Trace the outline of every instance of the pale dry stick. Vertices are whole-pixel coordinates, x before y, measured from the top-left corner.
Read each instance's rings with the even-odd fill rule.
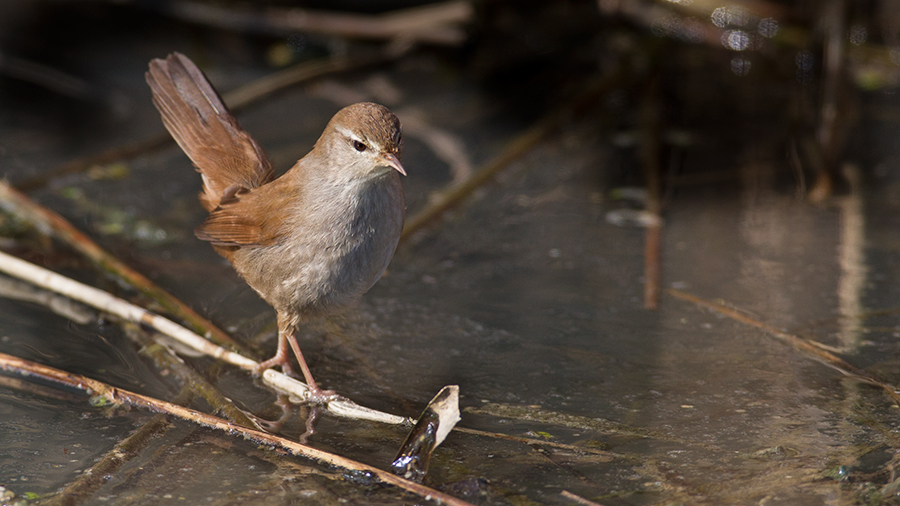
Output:
[[[140,343],[140,353],[152,359],[160,370],[168,370],[184,384],[188,385],[208,402],[216,411],[232,421],[253,428],[255,423],[229,399],[224,396],[202,376],[188,366],[167,347],[157,344],[149,337],[149,333],[143,332],[140,326],[127,322],[122,322],[126,334]],[[0,297],[22,300],[38,304],[76,323],[84,325],[97,318],[98,311],[68,297],[7,276],[0,276]]]
[[[149,326],[204,354],[250,371],[255,370],[257,362],[219,347],[173,322],[93,287],[88,286],[0,251],[0,271],[83,303],[132,322]],[[346,400],[336,400],[327,404],[329,413],[346,418],[375,421],[390,424],[412,426],[414,420],[370,409]],[[587,453],[616,456],[610,452],[564,444],[460,427],[454,427],[456,431],[469,434],[530,444],[538,444]],[[301,398],[308,396],[307,385],[269,368],[263,374],[264,381],[277,390]]]
[[[155,412],[166,413],[208,427],[224,431],[230,434],[238,434],[249,440],[264,444],[281,448],[295,455],[305,457],[320,463],[369,474],[375,477],[383,483],[395,486],[429,500],[452,506],[472,506],[471,504],[425,486],[409,481],[377,468],[261,431],[247,428],[220,418],[174,404],[118,388],[90,378],[70,373],[5,354],[0,353],[0,369],[30,377],[34,377],[62,384],[85,392],[94,397],[101,397],[115,404],[125,404],[148,409]]]
[[[214,358],[250,371],[255,371],[258,363],[253,360],[215,345],[202,337],[167,319],[91,286],[86,285],[0,251],[0,271],[81,302],[134,323],[149,326],[187,346]],[[327,403],[327,409],[332,413],[341,417],[407,425],[412,423],[406,418],[365,408],[347,400],[340,399]],[[308,387],[304,384],[272,369],[268,369],[263,374],[264,381],[275,388],[302,399],[310,397]]]
[[[735,309],[719,303],[703,299],[689,293],[674,289],[668,289],[668,293],[674,297],[687,301],[714,311],[737,321],[757,328],[805,353],[812,358],[824,364],[853,379],[876,386],[883,390],[900,406],[900,389],[875,377],[870,373],[847,362],[817,345],[815,342],[787,332],[753,318]]]

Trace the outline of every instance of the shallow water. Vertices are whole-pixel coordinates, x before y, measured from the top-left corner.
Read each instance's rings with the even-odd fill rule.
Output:
[[[738,78],[727,67],[709,63],[684,80],[707,80],[760,107],[734,102],[720,111],[684,106],[682,125],[693,141],[670,149],[678,175],[717,174],[714,183],[669,185],[662,248],[663,294],[658,312],[643,308],[644,228],[611,224],[608,213],[635,206],[612,198],[610,190],[639,181],[633,150],[614,140],[630,132],[610,127],[628,122],[630,108],[610,102],[541,143],[466,202],[400,246],[388,273],[353,311],[308,329],[300,341],[318,381],[364,405],[413,417],[444,384],[460,385],[464,427],[532,439],[529,444],[455,431],[435,454],[426,484],[479,504],[572,504],[563,491],[604,504],[847,504],[872,497],[893,479],[897,409],[881,391],[849,379],[760,330],[667,294],[668,287],[725,304],[754,319],[835,347],[844,359],[897,384],[896,315],[871,313],[897,307],[898,178],[895,123],[871,115],[897,106],[894,93],[866,93],[848,154],[862,181],[817,206],[800,198],[784,150],[787,118],[779,112],[792,83],[770,81],[766,74]],[[239,339],[272,352],[274,314],[191,229],[204,218],[195,198],[200,179],[175,146],[129,160],[124,178],[65,176],[31,195],[95,237],[98,242]],[[85,501],[89,504],[165,503],[407,504],[415,498],[185,422],[174,421]],[[91,406],[84,396],[4,375],[0,397],[0,484],[20,494],[53,495],[154,414]],[[70,158],[90,154],[157,131],[160,125],[140,77],[147,59],[188,45],[190,37],[178,30],[163,44],[155,27],[144,27],[148,45],[112,50],[100,43],[78,48],[71,58],[103,61],[97,79],[117,85],[132,109],[119,120],[17,99],[11,90],[1,97],[10,112],[0,126],[4,175],[14,183]],[[152,365],[116,325],[103,320],[78,325],[31,302],[0,302],[0,351],[162,398],[174,399],[180,385]],[[458,138],[475,167],[487,161],[527,126],[451,63],[424,52],[374,74],[396,88],[401,99],[391,107]],[[336,107],[322,83],[279,94],[240,114],[242,125],[264,145],[280,171],[307,151]],[[401,429],[323,417],[310,444],[385,469],[405,436]],[[415,130],[407,133],[405,183],[411,217],[454,175]],[[243,408],[273,419],[275,397],[241,372],[225,367],[212,375],[221,392]],[[110,290],[129,294],[61,251],[43,257],[50,267]],[[209,76],[224,88],[266,73],[266,68],[224,68],[217,52]],[[372,73],[333,77],[327,81],[370,98]],[[280,432],[291,439],[303,433],[305,410],[299,408]],[[678,100],[710,100],[699,91],[682,92]],[[210,361],[189,358],[188,363],[206,372]],[[29,256],[22,243],[11,243],[15,252]]]

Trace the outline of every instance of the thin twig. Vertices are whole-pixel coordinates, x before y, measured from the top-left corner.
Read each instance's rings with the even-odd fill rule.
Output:
[[[469,407],[463,410],[467,413],[481,414],[544,424],[622,435],[629,437],[644,438],[666,441],[718,450],[716,446],[700,442],[695,442],[654,431],[629,426],[625,424],[602,419],[557,412],[536,407],[496,403],[488,403],[478,407]]]
[[[603,506],[603,505],[586,499],[570,492],[566,490],[564,490],[559,494],[563,497],[573,501],[583,506]]]
[[[196,350],[247,370],[254,370],[258,363],[216,346],[170,321],[100,290],[80,283],[0,251],[0,271],[81,302],[134,323],[149,326]],[[330,413],[347,418],[369,420],[392,424],[412,425],[412,420],[370,409],[346,400],[328,402],[327,408]],[[538,444],[575,451],[610,456],[615,454],[601,450],[472,429],[457,427],[453,430],[470,434],[531,444]],[[308,387],[302,383],[269,368],[263,375],[264,381],[272,387],[289,394],[302,398],[308,395]],[[214,393],[199,389],[209,403],[221,409],[222,403],[216,401]],[[157,345],[152,345],[144,348],[157,360],[170,360],[156,351]],[[244,425],[256,425],[225,409],[235,421]],[[198,385],[197,380],[185,374],[186,382],[192,385]]]
[[[757,328],[803,352],[808,356],[828,366],[853,379],[876,386],[883,390],[900,406],[900,389],[877,378],[865,370],[858,368],[818,346],[812,341],[790,333],[755,319],[737,310],[716,302],[703,299],[689,293],[674,289],[668,289],[668,293],[674,297],[687,301],[714,311],[737,321]]]
[[[587,453],[607,457],[610,461],[614,458],[623,456],[612,452],[600,449],[555,442],[540,439],[517,436],[501,433],[485,431],[465,427],[455,426],[454,431],[472,435],[511,441],[529,445],[546,446],[579,453]]]
[[[71,246],[93,262],[102,270],[118,278],[158,303],[168,312],[186,322],[196,332],[207,336],[216,343],[234,350],[242,350],[241,346],[221,330],[176,298],[139,273],[123,263],[102,248],[60,215],[34,202],[4,181],[0,181],[0,207],[23,217],[34,224],[41,232],[56,238]]]
[[[224,431],[230,434],[238,434],[249,440],[283,449],[294,455],[306,457],[320,463],[358,472],[370,474],[383,483],[393,485],[426,499],[430,499],[442,504],[454,506],[471,506],[471,504],[425,486],[403,479],[383,470],[370,466],[271,434],[241,426],[220,418],[174,404],[118,388],[90,378],[66,372],[9,355],[0,353],[0,370],[62,384],[85,392],[93,397],[99,397],[115,404],[124,404],[148,409],[156,412],[169,414],[208,427]]]
[[[259,364],[253,360],[215,345],[202,337],[171,321],[101,290],[81,283],[0,251],[0,271],[63,295],[124,319],[130,322],[151,327],[206,355],[250,371],[255,371]],[[365,408],[345,399],[339,399],[327,403],[327,408],[331,413],[342,417],[375,421],[391,424],[410,424],[411,422],[406,418]],[[310,396],[308,386],[272,369],[263,372],[263,380],[272,387],[301,399],[306,399]]]
[[[588,85],[583,92],[574,99],[549,114],[510,142],[502,153],[477,170],[467,179],[459,183],[453,183],[441,193],[437,199],[406,222],[401,237],[401,241],[407,239],[416,232],[460,203],[477,189],[493,179],[496,174],[530,151],[567,121],[571,120],[577,113],[582,113],[602,95],[621,83],[626,75],[626,67],[622,64]]]
[[[352,58],[341,56],[327,57],[307,62],[277,71],[245,84],[223,95],[223,99],[232,111],[237,111],[247,107],[275,93],[304,82],[323,76],[363,66],[375,65],[389,61],[399,56],[387,51],[379,51],[373,54],[367,51],[362,55],[358,55]]]
[[[38,85],[58,94],[81,100],[95,100],[101,97],[101,93],[89,82],[51,67],[44,64],[0,52],[0,73],[5,75]]]
[[[389,40],[404,38],[411,41],[450,46],[458,46],[466,40],[466,30],[455,25],[471,22],[474,12],[470,2],[457,0],[398,10],[376,15],[334,12],[308,9],[273,7],[263,8],[235,8],[206,2],[182,1],[161,4],[163,12],[191,22],[205,24],[238,31],[285,35],[299,32],[356,39]]]

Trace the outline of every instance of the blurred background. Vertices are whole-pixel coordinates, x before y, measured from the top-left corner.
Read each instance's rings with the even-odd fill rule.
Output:
[[[31,201],[59,214],[114,256],[216,324],[258,357],[269,356],[275,345],[274,313],[209,246],[192,235],[205,214],[196,198],[201,180],[163,128],[143,76],[149,61],[178,50],[199,64],[247,131],[266,149],[278,174],[308,152],[332,114],[349,103],[374,100],[391,108],[403,123],[407,229],[387,275],[350,312],[306,328],[299,341],[318,381],[363,405],[413,417],[444,384],[460,384],[464,427],[496,434],[453,433],[435,453],[426,484],[476,504],[897,504],[897,404],[858,375],[844,375],[749,321],[802,338],[889,384],[897,384],[900,223],[900,1],[781,2],[760,0],[380,1],[6,0],[0,4],[0,175]],[[417,499],[302,459],[288,459],[244,441],[175,420],[161,425],[124,463],[85,486],[83,476],[154,415],[92,406],[79,396],[11,376],[0,378],[0,484],[22,501],[44,504],[234,504],[411,504]],[[73,308],[4,275],[0,284],[0,351],[207,411],[206,402],[178,397],[185,380],[153,356],[148,333],[82,307]],[[0,216],[0,249],[174,317],[170,307],[97,265],[7,201]],[[401,429],[322,416],[309,443],[385,469],[405,436]],[[267,419],[279,418],[275,395],[241,371],[198,357],[183,359],[241,409]],[[297,408],[276,432],[294,439],[306,430],[307,410]],[[685,300],[685,294],[716,301],[733,316]]]

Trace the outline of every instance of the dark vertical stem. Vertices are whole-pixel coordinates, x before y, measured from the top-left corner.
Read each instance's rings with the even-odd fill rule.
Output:
[[[659,76],[654,74],[649,80],[642,98],[640,113],[640,137],[639,154],[647,189],[647,210],[653,217],[653,221],[645,228],[644,275],[645,279],[644,290],[644,300],[645,308],[652,310],[658,309],[661,277],[661,236],[662,188],[661,165],[661,108]]]
[[[841,150],[840,115],[840,96],[844,71],[846,48],[846,39],[845,0],[829,0],[824,7],[821,20],[824,33],[823,69],[819,114],[816,137],[823,160],[818,169],[816,180],[811,191],[810,199],[818,202],[831,195],[833,187],[832,175],[836,173],[836,169]]]

